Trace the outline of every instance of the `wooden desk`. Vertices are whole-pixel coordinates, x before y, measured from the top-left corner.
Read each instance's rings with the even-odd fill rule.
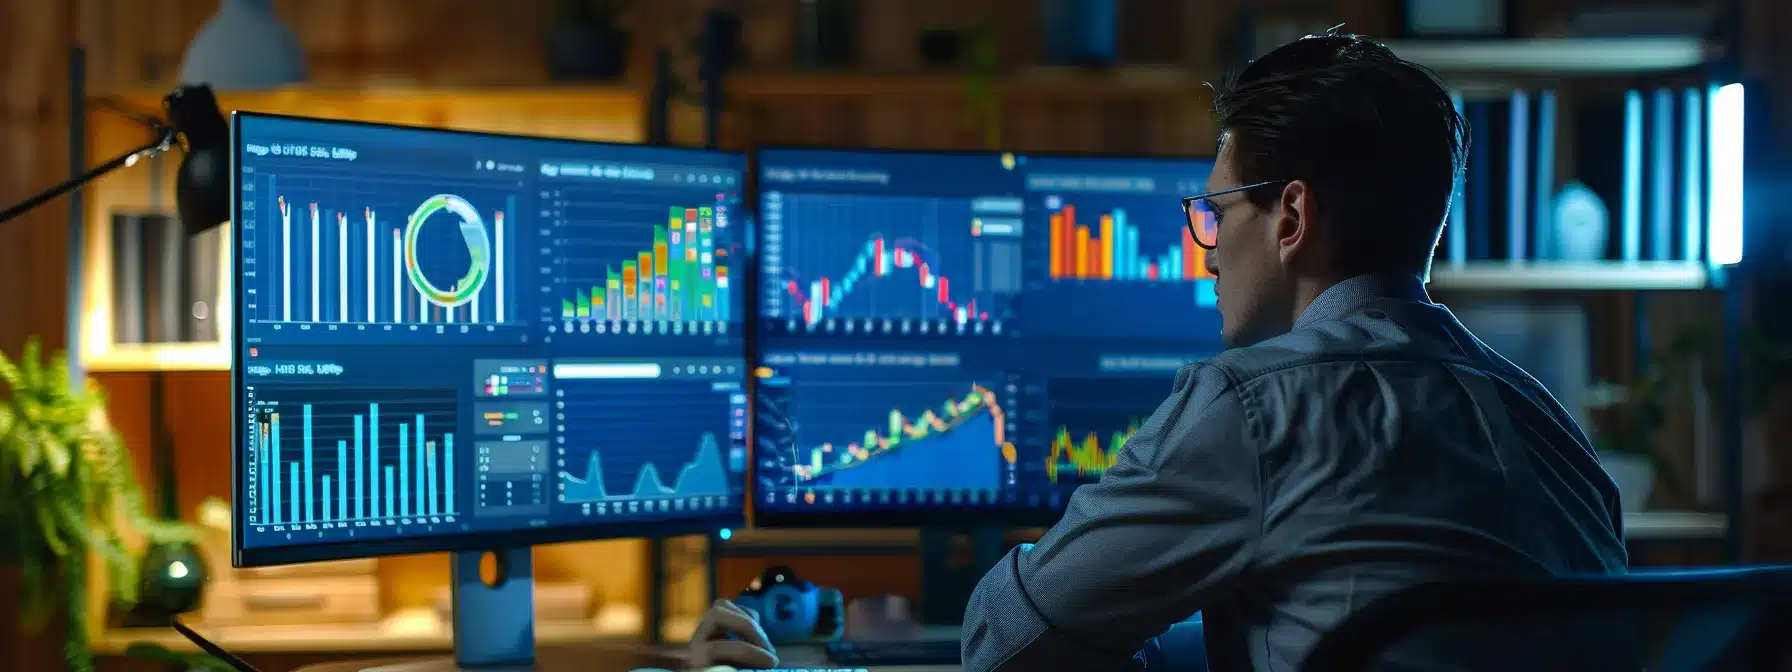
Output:
[[[683,647],[674,645],[650,647],[597,642],[591,644],[540,646],[537,650],[537,660],[534,670],[541,672],[625,672],[640,668],[687,669]],[[365,658],[303,667],[296,672],[457,672],[448,656],[430,657]],[[788,645],[779,649],[781,667],[818,668],[841,667],[828,662],[823,647],[816,645]],[[877,672],[958,672],[963,668],[955,665],[930,665],[926,666],[896,666],[869,668]]]

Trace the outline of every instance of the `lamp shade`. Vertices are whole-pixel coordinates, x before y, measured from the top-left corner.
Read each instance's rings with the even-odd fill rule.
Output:
[[[294,34],[273,11],[270,0],[223,0],[220,9],[200,30],[188,48],[181,69],[181,81],[185,84],[206,84],[217,90],[252,90],[273,88],[303,82],[306,78],[302,47]]]

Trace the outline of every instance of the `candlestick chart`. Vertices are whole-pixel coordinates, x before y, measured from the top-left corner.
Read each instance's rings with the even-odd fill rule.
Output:
[[[894,332],[930,330],[994,332],[1008,315],[1011,301],[1022,285],[1022,226],[1017,205],[1010,210],[988,200],[910,197],[801,194],[768,194],[763,205],[767,299],[763,304],[768,317],[799,331],[833,331]]]
[[[964,380],[889,378],[880,381],[798,376],[788,391],[791,417],[799,417],[792,440],[780,442],[792,455],[761,461],[784,473],[768,483],[773,488],[954,491],[977,490],[992,492],[1001,485],[1005,471],[1019,459],[1011,439],[1012,403],[990,386]]]

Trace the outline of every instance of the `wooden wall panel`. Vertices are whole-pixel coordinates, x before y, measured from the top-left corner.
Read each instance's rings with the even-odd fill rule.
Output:
[[[0,207],[9,206],[67,177],[67,51],[74,40],[73,14],[65,3],[30,0],[0,0]],[[67,234],[70,217],[66,201],[55,201],[15,221],[0,223],[0,300],[0,350],[14,356],[28,336],[40,334],[47,348],[63,348],[66,314]],[[0,562],[0,648],[7,668],[52,670],[61,668],[60,622],[41,633],[26,633],[18,626],[19,574]]]

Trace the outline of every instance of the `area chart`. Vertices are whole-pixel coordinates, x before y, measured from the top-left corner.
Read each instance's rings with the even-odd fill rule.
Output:
[[[995,487],[1001,477],[1001,460],[1011,464],[1016,460],[1015,447],[1007,441],[1005,412],[994,392],[974,384],[964,395],[944,401],[938,409],[926,409],[911,417],[899,409],[889,410],[887,425],[865,429],[863,434],[840,443],[825,443],[802,450],[792,468],[798,484],[845,488],[987,489]]]

